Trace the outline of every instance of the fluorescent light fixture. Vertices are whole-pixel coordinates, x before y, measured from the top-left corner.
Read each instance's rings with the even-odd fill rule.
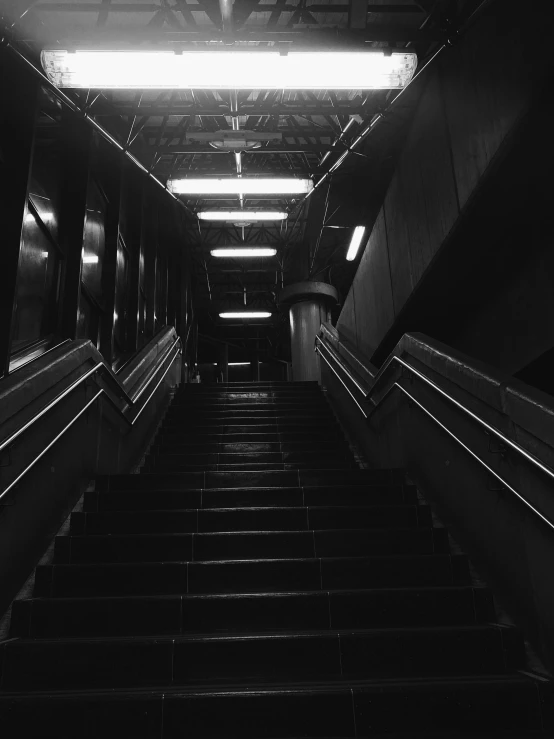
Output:
[[[98,255],[84,255],[82,260],[84,265],[85,264],[96,264],[100,261]]]
[[[348,250],[345,258],[349,261],[353,261],[357,254],[363,238],[365,231],[365,226],[357,226],[354,230]]]
[[[219,314],[220,317],[229,319],[236,318],[244,319],[249,318],[266,318],[271,317],[272,314],[270,312],[258,311],[252,311],[250,312],[223,312]]]
[[[217,210],[213,211],[202,211],[197,213],[198,219],[208,221],[243,222],[271,221],[284,220],[288,218],[288,213],[277,211],[256,211],[240,210],[232,211]]]
[[[289,195],[306,194],[314,188],[312,179],[286,178],[237,178],[204,178],[200,179],[190,178],[169,180],[167,184],[168,189],[175,194],[185,194],[189,195],[202,194],[214,194],[247,195],[251,194],[266,195]]]
[[[282,55],[276,49],[222,50],[187,50],[175,55],[174,51],[102,50],[43,50],[41,56],[42,65],[50,81],[59,88],[130,89],[260,89],[264,90],[295,89],[330,90],[359,89],[400,89],[408,84],[416,70],[417,56],[413,51],[397,50],[386,56],[382,50],[358,51],[291,51]]]
[[[250,362],[228,362],[228,366],[249,366],[250,364]],[[217,366],[218,364],[219,363],[214,363],[214,366]]]
[[[229,258],[240,257],[268,257],[276,255],[277,251],[275,248],[265,247],[241,247],[239,248],[220,248],[211,250],[211,255],[215,257],[225,257]]]

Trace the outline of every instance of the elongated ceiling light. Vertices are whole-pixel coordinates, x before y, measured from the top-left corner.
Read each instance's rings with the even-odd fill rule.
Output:
[[[237,248],[219,248],[211,250],[211,255],[215,257],[225,257],[229,258],[242,257],[268,257],[276,255],[277,251],[275,248],[263,247],[239,247]]]
[[[357,226],[354,230],[347,253],[346,258],[349,261],[353,261],[357,254],[363,238],[365,231],[365,226]]]
[[[194,195],[198,194],[239,195],[289,195],[306,194],[314,188],[312,179],[284,178],[236,178],[204,178],[200,179],[190,178],[169,180],[167,184],[169,190],[175,194]]]
[[[265,90],[288,89],[329,89],[333,90],[354,89],[400,89],[409,83],[416,69],[417,57],[413,51],[398,50],[386,55],[381,51],[290,51],[284,55],[274,50],[252,50],[234,49],[212,51],[204,50],[175,52],[169,51],[79,50],[72,52],[65,50],[43,50],[41,56],[42,65],[51,82],[60,88],[165,89],[261,89]]]
[[[249,366],[250,364],[250,362],[228,362],[228,366]],[[219,363],[214,363],[214,366],[218,366]]]
[[[243,319],[252,318],[267,318],[271,317],[271,313],[262,311],[253,311],[249,312],[223,312],[219,314],[220,317],[228,319],[237,318]]]
[[[254,211],[242,210],[230,211],[216,210],[214,211],[202,211],[197,213],[198,220],[213,221],[238,222],[249,222],[285,220],[289,213],[276,211]]]

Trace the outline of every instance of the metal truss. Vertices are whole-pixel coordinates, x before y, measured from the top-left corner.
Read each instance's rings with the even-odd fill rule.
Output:
[[[453,0],[407,0],[396,3],[374,0],[348,0],[344,3],[300,0],[277,0],[267,4],[253,0],[195,0],[152,0],[148,2],[113,0],[58,2],[38,0],[12,0],[7,12],[10,28],[34,52],[50,44],[64,48],[168,48],[179,49],[233,45],[241,48],[261,45],[289,49],[413,48],[424,58],[445,40],[444,13]],[[281,174],[313,177],[316,184],[338,168],[358,132],[366,129],[391,101],[388,91],[361,92],[237,90],[235,96],[225,92],[179,90],[175,91],[69,91],[68,96],[92,120],[110,132],[115,142],[163,185],[169,178],[198,175],[223,176],[237,172],[237,157],[208,145],[187,141],[187,132],[213,132],[238,126],[247,130],[280,133],[283,139],[240,153],[240,173],[246,176]],[[222,335],[234,328],[218,324],[217,312],[241,299],[253,307],[270,306],[276,311],[276,296],[287,279],[303,279],[296,266],[322,226],[325,217],[318,200],[258,198],[243,199],[243,207],[270,206],[293,213],[289,223],[273,226],[258,224],[241,229],[229,224],[201,224],[191,217],[183,247],[190,249],[196,272],[198,310],[207,332]],[[275,245],[278,257],[241,264],[211,258],[210,248],[241,243]],[[333,241],[333,250],[320,249],[321,259],[311,260],[312,275],[333,270],[340,290],[345,294],[352,276],[340,267],[340,250]],[[182,200],[192,214],[205,207],[237,208],[239,199],[218,198]],[[358,157],[351,156],[348,171],[363,170],[371,182],[373,157],[360,145]],[[283,329],[283,316],[275,316],[273,323]],[[397,132],[393,122],[388,129],[391,139]],[[243,327],[245,340],[252,338]],[[39,135],[56,135],[46,130]]]

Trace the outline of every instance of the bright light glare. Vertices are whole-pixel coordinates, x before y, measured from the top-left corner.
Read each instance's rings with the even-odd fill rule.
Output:
[[[249,366],[250,364],[250,362],[228,362],[228,366]],[[217,366],[218,364],[219,363],[214,363],[214,366]]]
[[[313,181],[309,179],[285,178],[210,178],[196,179],[192,178],[169,180],[167,186],[170,191],[176,194],[215,194],[246,195],[251,194],[270,195],[277,194],[286,195],[305,194],[313,190]]]
[[[267,257],[274,256],[277,252],[276,248],[262,247],[241,247],[239,248],[220,248],[211,250],[211,255],[215,257],[225,257],[229,258],[238,257]]]
[[[354,230],[349,247],[347,252],[346,259],[349,261],[353,261],[356,256],[362,241],[365,231],[365,226],[357,226]]]
[[[217,210],[215,211],[206,211],[198,212],[197,216],[199,220],[214,221],[245,222],[283,220],[288,218],[287,212],[271,211],[250,211],[246,210],[238,211],[229,211]]]
[[[413,51],[400,50],[386,56],[382,51],[316,52],[312,51],[292,51],[282,55],[277,51],[232,49],[215,51],[184,51],[177,55],[170,51],[135,51],[79,50],[71,53],[65,50],[44,50],[41,55],[42,66],[51,82],[60,88],[179,89],[313,89],[397,89],[405,87],[411,79],[416,69],[417,57]]]
[[[218,315],[222,318],[266,318],[271,317],[271,312],[255,311],[253,312],[223,312]]]
[[[96,264],[100,261],[98,255],[84,255],[83,258],[83,264]]]

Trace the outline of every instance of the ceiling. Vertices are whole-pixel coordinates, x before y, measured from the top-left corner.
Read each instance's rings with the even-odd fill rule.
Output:
[[[246,358],[257,348],[263,357],[287,358],[288,318],[278,307],[278,293],[283,286],[305,278],[331,282],[344,298],[358,263],[344,261],[352,227],[362,222],[371,228],[392,173],[396,154],[418,97],[408,94],[329,178],[326,174],[355,137],[397,95],[399,91],[263,90],[196,91],[71,90],[67,93],[130,151],[165,184],[168,178],[236,174],[238,165],[243,175],[293,175],[325,180],[308,198],[244,198],[243,208],[280,209],[290,213],[285,222],[238,225],[200,222],[193,213],[207,207],[238,208],[239,199],[180,197],[189,214],[187,247],[193,254],[200,333],[231,342],[236,359]],[[403,0],[402,4],[388,0],[242,0],[109,0],[0,0],[11,32],[34,58],[42,48],[173,48],[277,46],[281,48],[349,49],[394,47],[415,50],[421,63],[439,44],[448,15],[464,4],[457,0]],[[277,134],[279,140],[263,142],[259,148],[239,154],[216,151],[209,142],[194,141],[191,135],[234,128]],[[245,243],[275,246],[278,255],[261,259],[215,259],[209,254],[212,247]],[[245,309],[270,311],[274,314],[270,320],[223,322],[218,312]]]

